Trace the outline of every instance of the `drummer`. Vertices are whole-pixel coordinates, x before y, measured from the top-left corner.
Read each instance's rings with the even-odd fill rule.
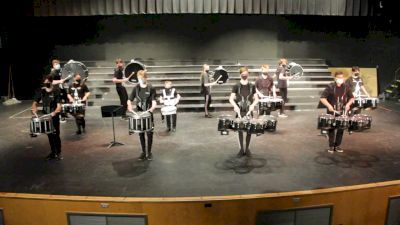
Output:
[[[134,87],[127,102],[128,111],[133,112],[133,106],[132,101],[136,100],[136,111],[143,112],[148,111],[151,115],[151,119],[154,123],[153,113],[156,108],[157,103],[156,102],[156,91],[154,87],[147,82],[148,76],[146,70],[138,70],[137,74],[139,85]],[[151,131],[146,131],[147,135],[147,155],[146,152],[145,133],[139,133],[140,141],[142,149],[142,153],[138,159],[141,160],[153,160],[152,151],[151,153],[152,148],[153,136],[153,129],[149,130]]]
[[[254,109],[258,102],[258,95],[256,94],[256,90],[255,86],[251,84],[248,80],[249,73],[247,67],[241,67],[239,71],[241,78],[239,82],[234,86],[233,86],[229,101],[233,106],[234,110],[237,114],[237,117],[242,118],[246,116],[251,116],[251,113]],[[251,138],[251,134],[247,132],[246,141],[246,145],[244,149],[243,142],[243,131],[238,131],[239,145],[240,143],[240,149],[237,155],[238,157],[247,156],[252,156],[249,148]]]
[[[167,132],[176,132],[177,116],[177,111],[176,105],[178,104],[181,97],[177,92],[175,88],[172,87],[172,82],[170,81],[165,81],[164,86],[165,84],[165,89],[162,90],[162,94],[160,97],[160,103],[164,103],[164,107],[161,109],[162,117],[162,121],[164,121],[164,117],[166,117],[167,125]],[[169,111],[169,108],[175,112],[164,112],[164,109]],[[163,115],[166,114],[165,116]]]
[[[265,64],[261,66],[261,75],[256,79],[255,84],[256,92],[260,100],[263,99],[270,98],[272,94],[273,98],[276,98],[276,91],[273,79],[268,73],[269,69],[269,65]],[[263,107],[259,107],[259,115],[270,115],[271,111],[272,110]],[[283,103],[282,106],[283,108]]]
[[[60,126],[60,120],[59,115],[61,111],[61,102],[60,89],[54,87],[52,83],[53,81],[53,75],[46,75],[43,80],[43,86],[40,90],[36,92],[32,106],[32,112],[34,116],[38,116],[38,105],[41,100],[42,102],[42,113],[51,115],[53,125],[56,132],[47,134],[48,136],[49,142],[51,149],[51,153],[44,159],[49,160],[55,159],[59,160],[63,159],[61,152]]]
[[[79,73],[75,73],[73,77],[74,81],[71,85],[68,90],[68,95],[67,95],[70,102],[74,104],[82,104],[84,107],[86,104],[86,102],[91,93],[90,92],[84,80],[83,82]],[[85,133],[85,112],[84,110],[80,112],[78,112],[74,115],[77,127],[77,129],[76,134],[79,135],[83,133],[81,132]]]
[[[360,70],[361,69],[357,66],[353,66],[352,69],[352,76],[347,79],[346,81],[346,85],[348,85],[351,89],[355,98],[356,99],[360,99],[362,95],[361,94],[361,89],[367,97],[371,97],[364,86],[364,83],[361,77]],[[360,105],[352,109],[352,110],[354,114],[358,114],[361,113],[361,103],[360,101]]]
[[[344,75],[342,71],[337,71],[334,75],[335,79],[335,83],[330,84],[323,92],[320,99],[321,103],[327,107],[327,113],[335,115],[343,115],[341,114],[347,115],[354,100],[354,97],[351,90],[348,86],[344,84]],[[328,131],[329,143],[329,147],[328,152],[330,153],[339,152],[343,152],[343,150],[340,146],[341,144],[344,131],[343,129],[329,129]],[[337,131],[335,136],[335,130]]]

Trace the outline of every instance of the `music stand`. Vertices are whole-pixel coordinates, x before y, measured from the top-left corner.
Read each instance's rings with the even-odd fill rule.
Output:
[[[109,105],[107,106],[101,106],[101,109],[102,117],[112,117],[113,133],[113,141],[111,141],[109,146],[107,147],[110,148],[114,146],[124,145],[124,144],[115,140],[115,132],[114,117],[117,116],[122,116],[123,112],[123,106],[121,105]]]

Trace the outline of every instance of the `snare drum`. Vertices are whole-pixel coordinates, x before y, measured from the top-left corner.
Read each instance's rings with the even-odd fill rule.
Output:
[[[317,125],[317,129],[330,129],[335,128],[335,116],[330,114],[323,114],[318,116]]]
[[[373,98],[369,97],[371,98],[364,98],[363,101],[364,99],[364,103],[363,107],[366,108],[370,108],[374,109],[376,108],[378,103],[379,103],[379,99],[377,98]]]
[[[249,126],[248,131],[251,135],[252,134],[260,135],[264,133],[264,127],[265,121],[262,119],[251,119],[249,122]]]
[[[339,129],[345,129],[349,128],[350,118],[348,116],[344,115],[340,116],[339,116],[335,118],[335,127]]]
[[[177,110],[177,107],[175,106],[163,106],[161,109],[161,114],[164,115],[171,115],[176,114]]]
[[[361,108],[359,107],[364,107],[364,99],[360,98],[355,98],[352,106],[354,107]]]
[[[136,114],[131,112],[129,112],[127,113],[129,120],[129,124],[128,128],[129,130],[129,134],[136,133],[142,133],[144,132],[153,130],[154,126],[152,119],[151,113],[147,112],[136,112]]]
[[[281,108],[283,104],[283,99],[279,97],[271,99],[270,98],[271,104],[271,111],[275,111],[276,110],[281,109]]]
[[[232,128],[232,116],[230,115],[222,115],[218,117],[218,131],[224,132],[228,131],[227,130]]]
[[[249,120],[246,118],[237,118],[232,121],[232,125],[231,126],[234,131],[247,131],[248,129],[249,124]]]
[[[30,132],[31,136],[42,134],[50,134],[55,132],[55,127],[54,129],[52,118],[50,114],[45,115],[40,117],[35,117],[31,119],[30,126]]]

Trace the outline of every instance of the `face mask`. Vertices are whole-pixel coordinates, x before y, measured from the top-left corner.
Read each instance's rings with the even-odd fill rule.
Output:
[[[46,88],[50,88],[51,87],[51,83],[44,83],[44,85]]]
[[[81,80],[79,79],[75,81],[78,85],[79,84],[81,83]]]
[[[336,83],[340,85],[341,84],[343,84],[344,80],[343,78],[337,78],[336,81]]]
[[[354,77],[358,77],[359,75],[359,73],[354,73]]]
[[[55,70],[59,70],[60,68],[60,64],[55,64],[54,67]]]
[[[140,85],[144,85],[145,84],[143,79],[138,79]]]

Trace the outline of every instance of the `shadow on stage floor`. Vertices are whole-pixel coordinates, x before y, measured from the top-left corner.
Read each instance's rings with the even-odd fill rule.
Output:
[[[29,137],[29,111],[30,101],[11,106],[1,106],[0,117],[2,121],[0,131],[0,192],[8,192],[100,196],[130,196],[153,197],[233,195],[304,190],[361,184],[400,179],[400,115],[397,103],[382,103],[378,109],[364,112],[373,117],[373,124],[371,129],[361,133],[345,134],[343,144],[344,152],[331,154],[327,152],[328,139],[316,129],[317,115],[325,111],[319,109],[314,111],[288,111],[289,118],[279,118],[276,132],[252,137],[250,148],[253,156],[237,158],[238,146],[237,135],[234,131],[224,137],[217,130],[217,116],[224,112],[214,112],[214,118],[204,118],[203,113],[179,113],[177,131],[173,133],[166,133],[159,112],[155,114],[154,161],[137,161],[141,151],[138,134],[129,135],[127,121],[115,119],[116,139],[125,145],[106,148],[113,139],[111,118],[101,118],[100,108],[90,107],[87,112],[87,133],[79,136],[75,134],[75,124],[72,118],[61,126],[62,149],[64,157],[63,161],[44,161],[44,157],[50,152],[47,136]]]

